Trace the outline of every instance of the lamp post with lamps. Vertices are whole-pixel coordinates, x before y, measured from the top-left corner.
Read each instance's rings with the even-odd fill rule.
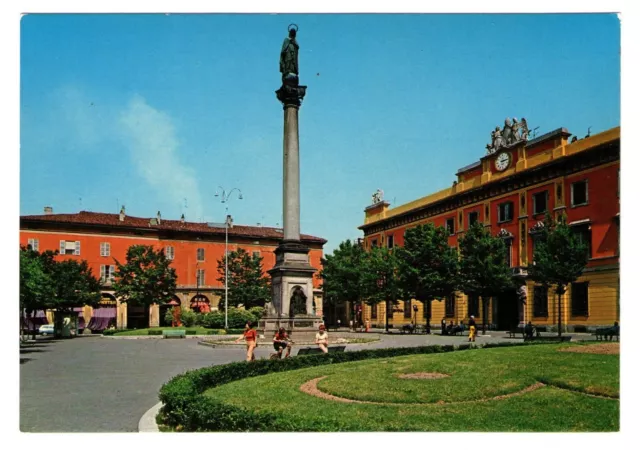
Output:
[[[225,330],[228,329],[228,229],[232,222],[231,216],[226,213],[225,224]],[[229,200],[232,193],[237,190],[238,192],[238,199],[242,201],[243,197],[240,189],[236,188],[231,189],[227,194],[225,189],[220,186],[218,186],[222,191],[222,193],[216,192],[215,197],[221,197],[221,202],[226,204]],[[225,213],[229,212],[227,205],[225,208]]]

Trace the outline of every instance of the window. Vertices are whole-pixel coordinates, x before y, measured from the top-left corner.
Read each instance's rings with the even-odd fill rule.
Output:
[[[588,202],[588,185],[587,180],[581,180],[583,181],[576,182],[571,185],[571,204],[573,207],[577,206],[586,205]]]
[[[260,258],[261,253],[259,252],[261,251],[254,251],[252,252],[253,258]]]
[[[468,314],[466,315],[470,316],[472,315],[477,318],[479,314],[479,299],[478,295],[474,294],[470,294],[469,296],[468,294]]]
[[[590,259],[591,257],[591,228],[589,224],[583,224],[581,225],[577,225],[572,227],[573,231],[578,238],[579,242],[583,243],[587,248],[587,254]]]
[[[588,282],[582,282],[580,283],[572,283],[571,290],[571,312],[572,316],[588,316]]]
[[[204,261],[205,259],[204,252],[204,248],[198,248],[197,251],[197,261]]]
[[[511,221],[513,218],[513,202],[506,202],[498,205],[498,223]]]
[[[110,243],[106,242],[102,242],[104,243],[100,243],[100,256],[103,257],[109,257],[110,255]]]
[[[67,255],[80,255],[80,241],[68,241],[60,240],[60,254]]]
[[[469,216],[469,226],[471,226],[478,221],[478,212],[470,212],[468,218]]]
[[[454,292],[446,298],[445,303],[445,317],[450,318],[450,317],[454,317],[455,313],[455,300],[456,296]]]
[[[39,240],[34,238],[30,238],[32,239],[28,239],[28,246],[32,249],[30,250],[39,251]]]
[[[101,265],[100,268],[100,275],[102,283],[110,283],[114,280],[115,274],[115,266],[113,265]]]
[[[172,246],[166,246],[165,251],[166,258],[169,260],[174,260],[175,254],[174,247]]]
[[[387,316],[387,318],[392,319],[393,319],[394,309],[393,303],[389,302],[385,304],[387,308],[386,312]]]
[[[505,260],[507,267],[512,267],[512,254],[513,240],[511,239],[506,239],[503,241],[505,245]]]
[[[197,269],[196,274],[196,282],[197,286],[204,286],[205,284],[205,270],[203,269]]]
[[[533,195],[533,215],[541,214],[547,211],[548,207],[547,208],[548,196],[548,191],[543,191]]]
[[[548,317],[548,289],[543,286],[534,286],[534,292],[533,317]]]
[[[373,239],[371,242],[371,247],[374,248],[372,247],[377,247],[377,239]]]
[[[377,313],[378,305],[376,304],[371,306],[371,319],[377,319]]]
[[[388,237],[387,235],[387,247],[389,248],[393,248],[394,244],[394,239],[393,235],[389,235]]]
[[[404,303],[404,318],[408,318],[410,319],[412,314],[411,305],[411,301],[409,300],[405,300]]]
[[[446,222],[446,228],[450,236],[455,234],[455,222],[454,218],[448,218]]]

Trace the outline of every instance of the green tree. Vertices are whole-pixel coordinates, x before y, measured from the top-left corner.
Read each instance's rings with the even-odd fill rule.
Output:
[[[116,271],[112,286],[116,295],[124,302],[132,305],[149,307],[153,304],[166,304],[173,298],[176,288],[176,271],[170,266],[171,261],[166,258],[163,250],[154,250],[153,246],[139,245],[133,245],[128,248],[126,256],[126,263],[122,264],[114,258],[116,265]]]
[[[502,239],[491,235],[489,229],[478,223],[474,223],[459,241],[460,253],[460,276],[459,283],[460,289],[468,295],[480,295],[483,303],[483,334],[485,333],[488,316],[488,310],[489,300],[494,296],[506,290],[515,289],[515,285],[513,281],[511,270],[506,261],[506,247]]]
[[[19,295],[20,309],[20,319],[22,323],[24,311],[29,317],[39,310],[45,310],[51,302],[55,294],[55,290],[54,281],[51,273],[47,272],[44,262],[39,252],[33,250],[29,247],[20,247],[20,291]],[[34,338],[37,330],[34,327],[31,331]],[[21,333],[23,329],[21,322]]]
[[[385,322],[385,331],[388,332],[389,320],[389,313],[393,307],[397,304],[398,300],[405,297],[402,287],[403,285],[400,276],[400,261],[397,254],[397,247],[389,249],[381,247],[373,247],[369,252],[365,253],[363,260],[363,266],[361,287],[361,291],[366,303],[372,306],[374,306],[381,302],[385,302],[386,307]]]
[[[322,261],[322,269],[317,275],[322,281],[323,296],[325,305],[334,307],[334,316],[337,304],[348,303],[355,306],[361,298],[362,277],[364,269],[363,264],[365,253],[361,245],[356,242],[347,240],[340,243],[331,255],[327,255]]]
[[[64,317],[70,315],[75,307],[87,305],[94,307],[98,305],[101,298],[101,286],[99,281],[93,274],[86,260],[77,261],[72,259],[60,261],[56,261],[51,258],[51,254],[44,254],[45,264],[53,275],[55,290],[55,294],[50,303],[48,308],[55,309],[54,318],[54,334],[59,337],[62,333],[62,324]]]
[[[458,279],[459,265],[457,250],[448,246],[448,231],[443,227],[436,227],[430,223],[408,229],[405,234],[403,247],[398,248],[398,256],[400,260],[400,278],[404,287],[404,300],[415,299],[422,302],[427,313],[427,330],[430,330],[431,308],[432,299],[442,300],[456,291]]]
[[[256,254],[250,254],[245,250],[241,248],[236,251],[230,252],[228,256],[228,270],[229,274],[228,287],[228,299],[229,307],[242,305],[247,310],[256,306],[264,307],[266,302],[271,300],[270,278],[264,274],[262,263],[263,258]],[[224,285],[225,281],[225,261],[223,256],[218,262],[219,281]],[[224,310],[224,302],[220,302],[220,308]]]
[[[588,262],[588,248],[570,228],[562,216],[559,222],[554,222],[548,213],[544,222],[544,226],[536,237],[536,244],[532,263],[528,267],[528,274],[531,279],[547,288],[554,288],[558,301],[558,336],[562,337],[562,323],[561,314],[562,298],[569,284],[576,281],[581,275]]]

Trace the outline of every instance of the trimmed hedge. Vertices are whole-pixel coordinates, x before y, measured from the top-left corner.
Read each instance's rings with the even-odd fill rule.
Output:
[[[545,345],[545,343],[488,343],[480,347],[471,347],[467,344],[454,347],[453,345],[394,348],[301,356],[279,360],[259,360],[251,362],[239,362],[193,370],[177,376],[162,386],[159,393],[159,399],[164,404],[160,412],[163,424],[174,428],[180,425],[183,431],[324,431],[320,428],[315,429],[313,423],[303,430],[298,429],[292,424],[284,423],[281,418],[269,413],[260,413],[221,403],[202,394],[205,390],[245,378],[317,366],[379,358],[384,358],[409,355],[439,353],[481,348],[509,347],[527,345]]]
[[[148,331],[148,335],[162,335],[163,330],[153,329],[149,329]]]
[[[102,332],[104,336],[109,336],[113,335],[118,332],[126,331],[127,330],[115,329],[106,329]]]

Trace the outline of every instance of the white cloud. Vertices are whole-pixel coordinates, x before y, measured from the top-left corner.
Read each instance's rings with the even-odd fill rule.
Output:
[[[188,199],[188,220],[195,220],[203,215],[202,202],[195,171],[181,162],[179,158],[179,151],[180,143],[176,136],[174,125],[169,115],[150,106],[143,97],[136,95],[131,100],[128,105],[119,116],[118,122],[122,129],[126,143],[130,150],[132,159],[138,171],[149,184],[167,199],[166,203],[173,205],[183,203],[184,198]]]

